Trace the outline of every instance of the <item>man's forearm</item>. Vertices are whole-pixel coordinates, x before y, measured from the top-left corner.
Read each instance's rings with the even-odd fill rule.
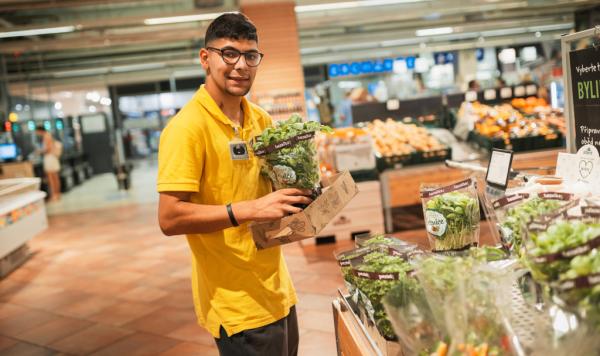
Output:
[[[165,211],[159,218],[162,231],[167,235],[198,234],[220,231],[233,226],[225,205],[202,205],[184,201],[180,201],[172,204],[171,209],[159,209],[159,213]],[[240,202],[232,204],[232,209],[235,219],[240,224],[250,221],[252,217],[248,202]]]

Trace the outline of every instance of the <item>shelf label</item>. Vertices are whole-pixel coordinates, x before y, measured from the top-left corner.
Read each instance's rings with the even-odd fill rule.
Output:
[[[496,98],[496,90],[494,89],[488,89],[484,91],[484,99],[487,100],[495,100]]]
[[[391,99],[386,102],[386,108],[388,111],[392,111],[397,110],[400,108],[400,101],[397,99]]]
[[[537,94],[537,86],[533,84],[531,84],[526,86],[526,93],[528,96],[532,96]]]
[[[514,95],[517,97],[521,97],[525,96],[526,92],[526,90],[524,86],[516,86],[514,91]]]
[[[500,97],[503,99],[511,98],[512,96],[512,88],[508,87],[505,87],[500,89]]]
[[[477,100],[477,92],[475,91],[467,91],[465,94],[465,101],[469,102],[473,102]]]

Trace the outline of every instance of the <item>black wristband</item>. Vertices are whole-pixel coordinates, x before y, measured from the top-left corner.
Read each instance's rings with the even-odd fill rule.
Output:
[[[240,226],[236,219],[233,212],[232,208],[231,203],[230,203],[226,205],[226,206],[230,221],[234,227]]]

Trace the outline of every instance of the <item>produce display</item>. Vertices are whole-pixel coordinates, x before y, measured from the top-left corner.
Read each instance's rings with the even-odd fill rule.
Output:
[[[313,189],[319,186],[320,174],[317,151],[313,137],[316,132],[331,132],[330,128],[317,122],[304,122],[301,116],[294,114],[287,120],[277,122],[274,127],[266,128],[260,136],[256,137],[253,146],[255,155],[262,158],[263,166],[263,172],[269,176],[276,189],[291,188]]]
[[[446,147],[442,144],[424,128],[413,124],[407,124],[389,119],[385,121],[377,119],[372,122],[366,124],[363,129],[373,138],[375,149],[380,156],[385,157],[408,155],[414,152],[428,152],[446,149]]]
[[[567,303],[577,306],[579,310],[583,312],[586,318],[597,332],[600,332],[600,250],[594,249],[589,254],[577,256],[571,260],[567,271],[561,274],[558,284],[559,293]]]
[[[421,189],[421,196],[423,200],[423,208],[426,228],[432,250],[437,251],[443,251],[460,250],[478,244],[479,236],[479,229],[480,211],[475,180],[469,179],[443,188],[426,186]]]
[[[387,339],[394,340],[395,336],[390,322],[387,318],[382,302],[382,298],[397,284],[411,277],[407,274],[413,269],[406,259],[400,256],[396,256],[388,252],[380,251],[374,251],[364,256],[361,261],[355,263],[353,267],[354,280],[357,288],[361,294],[361,302],[365,307],[369,316],[375,323],[382,336]]]
[[[459,111],[459,116],[464,120],[473,120],[473,129],[471,139],[486,148],[504,148],[511,145],[515,151],[555,147],[562,145],[561,134],[565,132],[566,127],[564,117],[561,111],[552,109],[544,100],[531,97],[527,99],[518,98],[512,100],[512,105],[507,103],[493,106],[486,105],[478,102],[464,103]]]
[[[547,111],[550,106],[544,98],[538,98],[533,96],[526,98],[515,98],[511,100],[511,104],[514,108],[519,110],[526,114],[530,115],[539,112],[543,111]]]
[[[500,221],[499,228],[501,233],[502,243],[505,247],[513,251],[519,251],[523,242],[523,226],[539,216],[545,214],[549,213],[557,209],[561,206],[561,202],[553,199],[546,199],[536,196],[529,199],[529,195],[522,195],[516,194],[516,195],[505,197],[494,202],[494,206],[497,210],[497,215]]]

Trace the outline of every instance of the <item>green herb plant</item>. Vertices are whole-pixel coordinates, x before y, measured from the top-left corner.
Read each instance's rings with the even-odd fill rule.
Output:
[[[458,250],[477,242],[479,228],[480,212],[478,199],[470,194],[462,192],[455,191],[436,196],[426,202],[425,207],[426,224],[429,225],[428,230],[429,240],[434,251],[439,251]],[[442,222],[438,222],[432,225],[431,220],[428,216],[431,216],[431,212],[439,213],[443,217]],[[438,229],[443,229],[443,233],[437,233]]]
[[[272,181],[276,189],[290,188],[311,189],[318,187],[320,177],[317,150],[313,139],[298,142],[292,146],[276,150],[263,156],[263,173],[268,175]],[[331,133],[333,129],[317,122],[309,121],[305,122],[299,114],[293,114],[289,119],[277,122],[274,127],[266,128],[255,140],[253,147],[255,151],[302,134],[312,132],[320,132]]]
[[[409,279],[413,279],[406,274],[412,269],[410,263],[398,256],[392,256],[385,252],[376,251],[365,255],[361,263],[357,264],[354,268],[358,271],[384,273],[399,273],[399,280],[376,280],[355,276],[356,285],[366,300],[360,300],[367,310],[372,310],[374,321],[381,335],[390,340],[395,339],[395,334],[391,324],[387,317],[382,301],[383,297],[398,283],[405,283]]]
[[[550,213],[561,206],[560,201],[549,199],[544,199],[539,197],[535,197],[531,199],[508,209],[504,218],[500,223],[500,228],[504,245],[508,247],[512,251],[520,251],[523,241],[523,226],[539,216]]]

